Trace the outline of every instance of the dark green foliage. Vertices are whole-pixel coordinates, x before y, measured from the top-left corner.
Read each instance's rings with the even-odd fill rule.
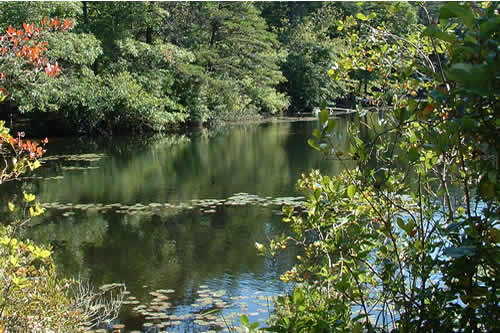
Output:
[[[335,68],[338,59],[346,44],[346,35],[341,26],[345,17],[361,12],[376,17],[370,22],[374,28],[383,23],[385,29],[395,34],[406,33],[411,30],[416,22],[416,8],[407,3],[401,2],[391,4],[376,2],[348,2],[302,3],[276,3],[262,4],[263,12],[273,31],[277,31],[280,41],[288,50],[287,60],[282,64],[281,68],[287,80],[279,87],[291,97],[291,111],[310,111],[314,108],[323,104],[354,107],[356,101],[349,88],[343,82],[329,80],[323,68]],[[356,95],[359,95],[368,89],[368,82],[373,79],[368,71],[358,71],[355,75],[358,80]],[[360,30],[361,35],[367,33]]]
[[[370,25],[375,28],[383,26],[388,31],[397,35],[403,35],[408,33],[414,31],[413,25],[417,23],[417,8],[412,3],[403,1],[395,2],[342,2],[339,6],[343,11],[344,17],[353,16],[360,14],[367,16],[375,14],[373,18],[370,21]]]
[[[47,33],[46,37],[50,51],[46,56],[52,61],[57,61],[63,70],[57,82],[38,82],[28,85],[20,81],[10,93],[10,104],[23,113],[54,111],[75,129],[85,132],[99,130],[105,131],[151,129],[156,131],[188,121],[198,123],[254,117],[260,114],[277,114],[288,107],[287,95],[277,91],[276,86],[285,80],[278,64],[284,60],[286,52],[282,49],[274,33],[268,31],[259,10],[251,3],[202,3],[102,2],[66,2],[61,3],[2,3],[0,26],[20,25],[24,22],[39,21],[45,16],[72,19],[75,23],[74,30],[65,33],[55,32]]]
[[[305,19],[295,28],[283,35],[284,44],[288,46],[289,50],[287,60],[282,66],[283,72],[288,81],[281,86],[290,95],[292,108],[299,111],[307,110],[311,111],[316,106],[320,106],[324,101],[331,102],[344,94],[345,90],[340,83],[329,79],[328,74],[323,68],[331,68],[336,62],[338,51],[342,46],[341,40],[337,38],[337,21],[341,18],[341,13],[336,4],[327,4]]]
[[[68,32],[51,32],[46,34],[49,50],[46,57],[52,62],[58,61],[63,73],[55,82],[29,82],[17,71],[18,82],[10,87],[9,97],[10,111],[38,114],[51,111],[51,118],[59,118],[70,127],[80,132],[102,131],[109,133],[118,130],[161,130],[187,122],[195,124],[255,118],[261,115],[277,114],[288,109],[292,111],[309,110],[325,102],[330,104],[344,100],[351,87],[357,87],[357,92],[370,92],[372,88],[382,89],[370,83],[375,79],[365,70],[352,74],[358,81],[356,86],[329,80],[324,68],[334,68],[341,52],[348,42],[339,24],[344,17],[359,10],[376,13],[375,22],[384,22],[389,30],[398,33],[407,31],[416,19],[414,7],[404,3],[389,5],[381,3],[348,4],[344,3],[299,2],[295,3],[205,2],[184,3],[180,2],[85,2],[1,3],[0,27],[21,26],[23,22],[39,22],[44,16],[51,17],[68,18],[74,22],[74,28]]]
[[[75,1],[68,1],[26,2],[17,1],[15,2],[0,2],[0,28],[3,33],[10,24],[14,27],[21,27],[23,23],[40,23],[44,16],[74,19],[81,14],[82,10],[81,2]]]
[[[173,19],[169,20],[168,38],[183,48],[192,49],[196,57],[196,63],[204,69],[200,78],[204,83],[203,88],[208,90],[200,96],[210,111],[203,112],[204,106],[195,108],[194,117],[202,120],[209,119],[229,119],[259,112],[278,113],[288,106],[286,97],[276,91],[275,86],[284,81],[278,65],[284,59],[284,55],[274,34],[266,30],[265,21],[259,16],[259,12],[252,3],[206,3],[172,4],[169,9]]]

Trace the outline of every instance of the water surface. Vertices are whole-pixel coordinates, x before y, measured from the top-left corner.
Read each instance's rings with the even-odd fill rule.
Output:
[[[196,320],[195,315],[213,307],[207,301],[199,303],[209,289],[216,299],[225,302],[224,319],[231,320],[230,311],[248,313],[251,321],[267,319],[269,307],[267,296],[282,294],[290,287],[278,281],[280,274],[294,263],[293,251],[274,261],[257,256],[254,242],[266,243],[267,239],[286,231],[280,213],[282,203],[302,201],[294,186],[301,174],[317,167],[327,174],[337,174],[342,166],[334,161],[326,161],[306,143],[318,122],[283,122],[230,126],[214,130],[202,130],[185,135],[156,136],[147,138],[112,138],[95,141],[83,138],[50,140],[45,166],[39,174],[45,178],[36,181],[32,188],[48,209],[30,235],[38,241],[52,244],[61,274],[89,279],[96,286],[116,282],[124,282],[133,297],[146,306],[155,296],[150,294],[159,289],[173,289],[167,296],[170,307],[163,311],[177,323],[168,327],[169,331],[204,331],[217,328]],[[130,329],[141,329],[148,320],[130,306],[125,307],[119,320]],[[341,149],[347,150],[346,120],[338,120],[334,140]]]

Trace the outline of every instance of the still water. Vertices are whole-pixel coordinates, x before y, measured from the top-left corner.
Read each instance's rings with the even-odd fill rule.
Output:
[[[220,320],[239,322],[235,313],[246,313],[252,321],[265,321],[273,304],[269,297],[285,293],[290,287],[279,281],[280,274],[292,266],[295,255],[292,251],[275,261],[257,256],[254,242],[266,243],[268,238],[286,231],[286,225],[281,222],[280,210],[283,203],[300,203],[303,199],[294,187],[300,175],[318,167],[326,174],[336,174],[343,167],[336,162],[326,160],[306,143],[317,124],[317,120],[230,126],[213,130],[201,130],[185,135],[156,136],[147,138],[79,139],[50,139],[45,162],[39,173],[40,179],[30,186],[47,209],[31,232],[30,237],[53,246],[56,261],[62,275],[88,279],[95,286],[117,282],[125,282],[132,305],[126,305],[116,323],[124,323],[128,329],[144,330],[192,331],[223,330],[225,325]],[[162,310],[170,323],[164,326],[139,310],[149,305],[158,289],[166,291],[168,302]],[[346,120],[338,120],[334,139],[340,149],[347,149]],[[199,314],[214,307],[214,302],[225,310],[216,313],[210,325]]]

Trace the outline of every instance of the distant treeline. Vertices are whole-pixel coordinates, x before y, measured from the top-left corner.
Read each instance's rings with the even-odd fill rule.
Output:
[[[362,12],[376,13],[396,33],[402,33],[421,21],[418,7],[407,2],[392,7],[385,3],[281,2],[64,2],[0,2],[0,29],[5,32],[9,25],[20,30],[24,22],[38,24],[46,17],[72,20],[74,28],[68,31],[50,30],[44,37],[47,43],[46,57],[61,66],[61,74],[56,80],[28,80],[20,66],[0,54],[0,71],[9,73],[10,81],[1,82],[8,93],[8,98],[0,107],[0,119],[22,116],[53,121],[71,131],[80,133],[149,130],[157,131],[184,124],[195,124],[245,119],[287,112],[309,111],[325,102],[351,106],[356,102],[355,95],[360,95],[367,89],[369,78],[368,72],[353,73],[359,80],[359,89],[354,94],[341,84],[330,79],[328,73],[342,50],[344,34],[338,23],[347,16]]]

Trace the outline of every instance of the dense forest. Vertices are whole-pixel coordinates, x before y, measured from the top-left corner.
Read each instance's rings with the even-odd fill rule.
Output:
[[[156,131],[185,124],[195,124],[247,119],[283,113],[308,112],[323,103],[352,107],[358,103],[353,92],[344,84],[329,79],[326,70],[335,64],[345,43],[346,35],[338,28],[340,20],[359,11],[373,11],[395,33],[404,33],[419,23],[429,24],[419,16],[420,10],[415,4],[403,3],[393,6],[383,3],[287,2],[223,2],[164,2],[64,2],[6,2],[0,4],[0,29],[5,32],[9,26],[20,29],[23,23],[39,24],[44,17],[66,19],[73,25],[64,31],[51,26],[43,31],[47,50],[45,57],[53,63],[57,62],[61,69],[58,80],[48,80],[42,76],[23,77],[18,74],[26,69],[20,64],[10,71],[8,57],[0,57],[0,72],[8,73],[1,83],[10,96],[1,107],[0,117],[5,120],[22,117],[33,118],[55,130],[67,127],[71,133],[99,132],[108,134],[116,131],[149,130]],[[369,72],[359,72],[359,90],[371,90]]]

